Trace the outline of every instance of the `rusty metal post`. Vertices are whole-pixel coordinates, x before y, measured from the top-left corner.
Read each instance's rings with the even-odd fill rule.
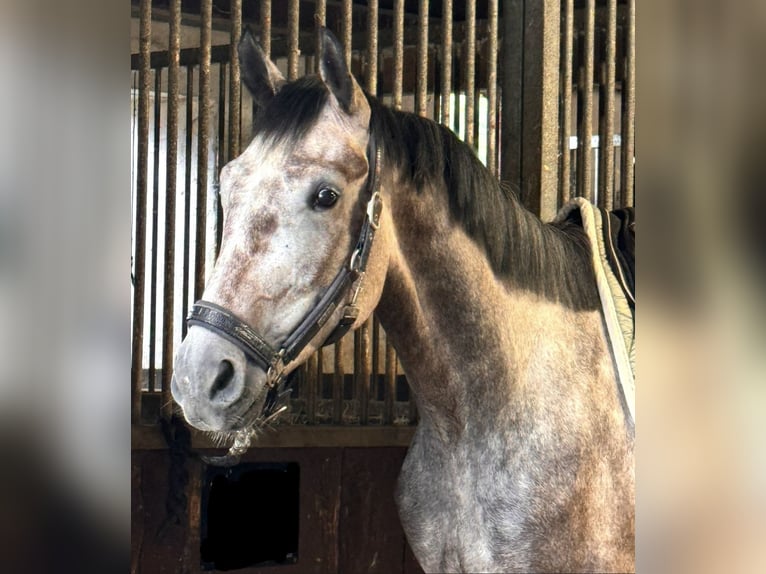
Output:
[[[260,25],[261,29],[260,40],[260,44],[266,56],[270,57],[271,51],[272,19],[271,14],[272,8],[272,4],[271,0],[261,0],[260,9]]]
[[[165,218],[165,247],[163,321],[161,400],[163,417],[169,418],[172,414],[172,399],[170,391],[170,383],[172,374],[174,350],[174,319],[175,269],[175,228],[178,150],[178,130],[179,99],[181,7],[181,0],[170,1],[169,25],[169,47],[167,135]]]
[[[326,0],[317,0],[315,4],[315,8],[314,21],[317,26],[326,26],[327,10],[327,5]],[[317,32],[315,43],[313,59],[314,64],[313,69],[314,73],[318,73],[319,71],[320,60],[319,55],[321,51],[321,36]]]
[[[593,117],[593,85],[594,63],[595,23],[595,0],[587,0],[585,10],[585,23],[584,36],[582,44],[582,62],[578,84],[578,106],[579,110],[577,174],[578,187],[577,194],[592,201],[594,197],[592,179],[592,152],[591,141]]]
[[[353,4],[352,0],[343,0],[342,25],[343,29],[342,34],[342,41],[344,48],[344,53],[347,65],[351,70],[352,48],[352,37],[353,15]]]
[[[560,158],[560,205],[568,202],[571,197],[571,188],[570,135],[572,115],[573,52],[574,38],[574,0],[565,0],[564,17],[564,39],[561,89]]]
[[[241,136],[241,94],[240,71],[237,49],[240,40],[242,27],[242,0],[232,0],[230,6],[231,19],[230,42],[229,76],[229,151],[227,159],[230,160],[238,156],[240,152]]]
[[[288,11],[288,80],[295,80],[298,76],[298,71],[300,52],[299,44],[300,32],[299,24],[300,0],[289,0]]]
[[[453,8],[453,0],[443,0],[442,7],[442,18],[441,22],[442,28],[441,59],[441,115],[440,122],[450,128],[450,103],[452,88],[452,60],[453,38],[453,24],[452,20]]]
[[[139,424],[141,417],[142,376],[143,364],[143,332],[144,326],[146,219],[148,178],[149,101],[151,88],[150,53],[151,45],[151,0],[142,0],[140,6],[139,57],[138,128],[137,163],[137,177],[135,211],[135,252],[133,264],[134,274],[132,351],[131,362],[131,424]]]
[[[394,9],[394,73],[393,96],[393,108],[400,111],[402,107],[403,91],[404,35],[404,0],[395,0]]]
[[[387,425],[393,424],[394,420],[394,408],[396,393],[397,360],[395,352],[387,337],[386,340],[385,363],[385,386],[383,423]]]
[[[368,92],[373,95],[377,95],[378,57],[378,17],[379,9],[377,0],[369,0],[367,3],[367,34],[366,59],[367,63],[366,72],[366,87]]]
[[[201,298],[206,280],[206,244],[208,172],[211,98],[210,93],[210,73],[212,26],[212,0],[202,0],[200,8],[201,15],[200,34],[200,74],[198,98],[198,137],[196,215],[195,266],[195,281],[194,296],[195,300]]]
[[[523,99],[522,82],[524,46],[524,0],[504,0],[502,59],[503,71],[502,83],[501,140],[501,179],[520,190],[522,185],[522,103]]]
[[[475,98],[476,94],[475,83],[476,57],[476,0],[466,0],[465,8],[466,14],[465,61],[466,116],[465,127],[465,141],[469,146],[474,147],[476,126],[475,117]]]
[[[635,135],[635,108],[636,104],[635,93],[635,0],[628,0],[628,14],[626,30],[625,62],[624,71],[622,101],[622,131],[621,154],[621,206],[634,206],[634,163]]]
[[[497,79],[498,27],[498,0],[489,0],[488,4],[489,36],[488,40],[487,87],[488,108],[487,137],[487,166],[493,175],[497,175]]]
[[[607,0],[607,22],[605,40],[605,49],[600,67],[599,128],[599,152],[598,205],[603,208],[609,210],[613,209],[614,191],[614,143],[615,85],[616,46],[617,0]]]
[[[154,74],[155,81],[154,88],[154,115],[153,120],[154,126],[153,135],[154,151],[153,155],[153,181],[151,231],[151,274],[149,312],[148,387],[149,392],[154,392],[156,389],[155,385],[156,373],[157,319],[158,257],[158,243],[159,231],[158,226],[159,194],[160,143],[161,133],[161,98],[162,76],[161,69],[155,69]]]
[[[416,95],[416,114],[423,116],[427,116],[427,92],[428,70],[428,48],[429,6],[428,0],[420,0],[419,5],[418,31],[417,52],[417,72]]]
[[[191,219],[191,195],[192,189],[191,185],[192,173],[193,111],[194,79],[193,66],[186,66],[186,115],[185,130],[186,134],[185,145],[185,171],[184,194],[184,232],[183,249],[182,314],[184,319],[188,316],[189,296],[190,255],[191,233],[190,225]],[[182,320],[182,336],[185,337],[188,328],[186,322]]]

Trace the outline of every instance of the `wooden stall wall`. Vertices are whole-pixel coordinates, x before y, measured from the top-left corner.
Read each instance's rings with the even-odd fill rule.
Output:
[[[300,503],[298,560],[293,564],[252,566],[231,571],[243,574],[351,573],[410,574],[422,572],[408,546],[400,525],[393,499],[396,479],[406,452],[406,447],[352,448],[256,448],[247,453],[241,462],[298,463],[300,471]],[[185,513],[180,524],[168,523],[167,494],[170,459],[164,450],[133,451],[132,466],[132,502],[133,508],[131,572],[152,574],[203,573],[200,551],[201,496],[203,491],[204,464],[195,458],[185,464],[190,479]],[[253,515],[252,520],[269,524],[275,517],[267,515]]]

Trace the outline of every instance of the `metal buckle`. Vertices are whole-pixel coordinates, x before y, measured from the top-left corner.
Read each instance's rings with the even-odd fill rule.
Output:
[[[367,205],[367,217],[373,230],[377,230],[379,227],[379,221],[382,208],[382,202],[379,191],[375,191]]]
[[[285,349],[281,349],[273,358],[267,372],[266,385],[269,389],[275,388],[279,383],[285,368],[284,359]]]

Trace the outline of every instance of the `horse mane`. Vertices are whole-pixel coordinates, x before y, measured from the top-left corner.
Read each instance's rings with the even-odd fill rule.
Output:
[[[366,94],[371,108],[370,130],[378,146],[382,147],[384,162],[400,167],[419,193],[426,188],[445,188],[452,217],[462,225],[468,236],[482,248],[494,272],[517,286],[576,309],[595,309],[600,305],[591,269],[591,251],[585,234],[576,221],[546,224],[525,208],[511,188],[501,184],[481,162],[472,149],[445,126],[412,113],[394,110],[385,106],[374,96]],[[256,118],[253,132],[275,143],[300,140],[314,126],[329,97],[328,90],[317,76],[305,76],[284,86]]]

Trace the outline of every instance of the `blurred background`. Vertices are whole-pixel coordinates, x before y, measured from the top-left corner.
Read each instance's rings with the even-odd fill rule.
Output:
[[[129,2],[2,2],[0,25],[0,238],[0,535],[0,568],[8,572],[124,572],[129,562],[130,494],[130,158]],[[766,4],[743,0],[727,2],[640,2],[637,8],[636,186],[639,233],[638,393],[637,432],[638,570],[656,572],[763,572],[766,567],[766,311],[766,193],[763,182],[766,135],[766,89],[762,63],[766,52]]]

